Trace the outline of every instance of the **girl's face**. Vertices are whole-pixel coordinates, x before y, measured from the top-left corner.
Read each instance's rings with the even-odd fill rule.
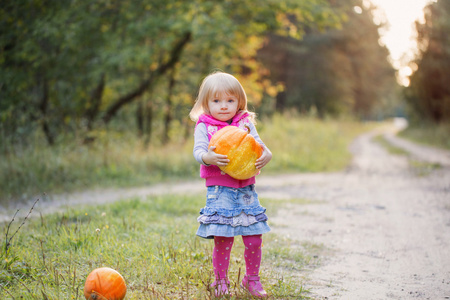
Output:
[[[220,93],[213,97],[208,100],[208,104],[209,110],[211,114],[215,119],[226,122],[234,117],[238,111],[238,107],[239,103],[238,98],[233,95],[225,93]]]

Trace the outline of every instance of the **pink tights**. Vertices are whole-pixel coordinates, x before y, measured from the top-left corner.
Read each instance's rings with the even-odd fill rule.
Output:
[[[222,279],[227,278],[227,274],[228,270],[231,251],[235,237],[225,237],[215,236],[214,239],[213,262],[214,272],[216,279]],[[246,264],[246,275],[259,275],[259,271],[261,259],[261,255],[262,235],[254,235],[252,236],[242,236],[245,247],[244,255]]]

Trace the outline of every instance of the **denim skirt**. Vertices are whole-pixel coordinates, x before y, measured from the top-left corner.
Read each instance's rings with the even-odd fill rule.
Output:
[[[250,185],[242,188],[233,188],[222,186],[211,186],[207,187],[207,195],[206,206],[201,209],[200,215],[197,219],[200,225],[196,234],[203,238],[211,239],[217,236],[231,237],[240,235],[244,236],[251,235],[258,235],[271,231],[267,223],[268,218],[265,213],[266,209],[260,205],[254,185]]]

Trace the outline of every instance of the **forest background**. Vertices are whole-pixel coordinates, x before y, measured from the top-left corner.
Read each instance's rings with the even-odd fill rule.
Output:
[[[440,0],[425,7],[425,23],[417,23],[419,51],[416,60],[411,62],[412,74],[410,87],[398,86],[395,71],[389,61],[389,51],[380,42],[379,29],[387,24],[376,25],[373,21],[373,7],[360,0],[300,0],[258,1],[258,6],[252,0],[192,1],[171,0],[131,1],[16,0],[6,2],[0,9],[0,199],[12,201],[42,192],[63,191],[100,185],[129,185],[146,184],[173,177],[195,176],[198,168],[190,153],[194,123],[187,118],[201,81],[208,73],[217,69],[234,74],[242,83],[248,95],[250,109],[257,112],[264,132],[266,124],[281,124],[284,118],[305,120],[301,128],[319,129],[317,121],[324,125],[331,120],[378,121],[397,116],[407,117],[413,124],[426,124],[433,131],[447,131],[450,117],[450,41],[450,3]],[[274,165],[288,171],[324,171],[326,167],[294,166],[295,156]],[[140,180],[137,172],[148,178]]]

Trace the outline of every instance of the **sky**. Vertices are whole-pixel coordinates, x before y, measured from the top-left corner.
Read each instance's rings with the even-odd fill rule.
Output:
[[[381,40],[390,51],[393,66],[398,70],[398,79],[399,83],[405,86],[409,84],[408,76],[412,71],[407,64],[414,56],[416,47],[415,38],[415,27],[414,22],[417,20],[423,20],[423,9],[427,4],[437,0],[370,0],[373,4],[379,8],[376,12],[375,17],[375,22],[387,20],[388,26],[386,32],[380,31]],[[369,0],[363,0],[366,4]]]

